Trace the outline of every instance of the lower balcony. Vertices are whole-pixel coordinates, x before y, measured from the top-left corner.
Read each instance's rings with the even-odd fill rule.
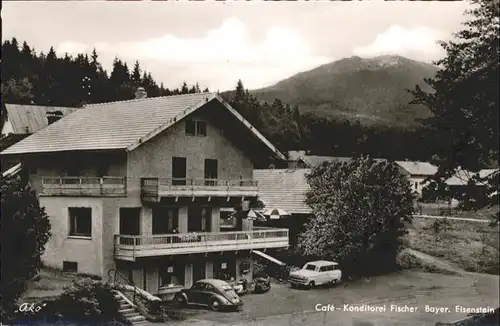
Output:
[[[258,190],[257,181],[240,179],[233,180],[205,179],[146,178],[141,178],[141,191],[143,200],[150,201],[158,201],[162,198],[171,197],[258,197]]]
[[[115,235],[115,259],[134,261],[136,258],[169,255],[174,255],[217,252],[275,248],[285,248],[289,246],[289,238],[288,229],[281,229],[267,228],[249,231],[241,231],[210,233],[193,233],[158,235],[132,236],[124,235]]]
[[[110,196],[122,196],[126,195],[126,177],[117,177],[108,176],[104,177],[42,177],[42,187],[40,195],[45,196],[87,196],[91,197]]]

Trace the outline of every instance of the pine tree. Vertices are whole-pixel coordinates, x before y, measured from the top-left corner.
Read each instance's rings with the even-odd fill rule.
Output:
[[[233,100],[235,104],[244,104],[246,101],[246,94],[244,86],[240,78],[237,83],[234,96],[234,100]]]
[[[447,56],[435,64],[441,67],[434,78],[426,80],[433,92],[427,93],[417,86],[413,89],[414,102],[428,107],[434,115],[424,123],[431,137],[428,141],[428,145],[433,151],[433,163],[440,167],[430,187],[435,190],[442,188],[444,181],[462,169],[474,172],[493,166],[498,169],[499,163],[499,78],[500,27],[499,20],[500,8],[498,0],[473,0],[479,6],[468,13],[470,18],[460,32],[456,34],[456,39],[442,44]],[[475,176],[471,179],[470,184],[459,197],[463,209],[479,209],[489,205],[498,207],[498,195],[500,175],[497,171],[488,177]],[[498,224],[500,216],[497,208],[494,218]],[[481,188],[485,191],[476,191]]]
[[[189,93],[189,89],[186,82],[184,80],[182,87],[180,91],[181,94],[187,94]]]
[[[131,77],[132,83],[133,83],[135,87],[139,87],[143,82],[143,80],[141,77],[141,72],[140,65],[138,61],[135,61],[135,62]]]

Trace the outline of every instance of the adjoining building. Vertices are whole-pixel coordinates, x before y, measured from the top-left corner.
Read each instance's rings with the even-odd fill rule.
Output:
[[[246,218],[245,212],[255,205],[261,189],[253,176],[254,168],[263,168],[284,160],[284,156],[261,134],[216,93],[200,93],[88,105],[80,109],[4,150],[1,156],[18,160],[29,170],[29,180],[38,193],[40,202],[50,217],[52,235],[46,246],[43,261],[46,265],[68,271],[92,274],[105,278],[109,270],[116,269],[141,288],[154,294],[172,293],[202,278],[252,278],[253,261],[251,256],[253,251],[265,250],[269,253],[277,249],[287,248],[289,244],[288,230],[284,228],[259,228],[253,226],[253,220]],[[228,211],[237,211],[232,227],[221,221],[228,215]]]
[[[0,123],[1,124],[0,147],[0,152],[34,133],[35,133],[78,109],[67,107],[39,106],[40,105],[25,105],[11,104],[5,103],[2,107]],[[20,163],[18,161],[2,161],[2,171],[5,171]]]
[[[307,179],[307,175],[311,169],[259,169],[254,171],[254,179],[258,182],[260,191],[259,194],[259,199],[264,205],[266,209],[281,209],[290,214],[279,219],[266,221],[265,225],[289,229],[290,243],[292,247],[296,244],[298,235],[309,218],[312,217],[312,208],[306,204],[306,194],[310,189]]]

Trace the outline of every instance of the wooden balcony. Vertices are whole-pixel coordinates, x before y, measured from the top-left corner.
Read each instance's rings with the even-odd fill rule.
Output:
[[[141,192],[143,200],[150,201],[157,201],[163,197],[258,197],[258,190],[257,181],[240,179],[234,180],[206,179],[182,179],[150,178],[141,178]]]
[[[250,231],[242,231],[211,233],[193,233],[161,235],[132,236],[122,235],[115,235],[115,258],[123,260],[133,261],[137,258],[158,256],[231,251],[274,248],[286,248],[289,244],[289,240],[288,229],[267,228]]]
[[[90,197],[113,196],[122,196],[126,195],[126,177],[111,177],[108,176],[104,177],[42,177],[42,187],[40,195],[45,196],[77,196]]]

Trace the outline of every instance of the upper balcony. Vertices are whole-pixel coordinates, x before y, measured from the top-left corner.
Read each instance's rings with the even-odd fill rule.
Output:
[[[234,180],[206,179],[196,179],[154,178],[141,178],[141,192],[143,200],[156,202],[165,197],[258,197],[258,190],[257,181],[240,179]]]
[[[125,196],[127,191],[126,182],[126,177],[113,177],[109,176],[103,177],[42,177],[42,186],[40,195],[45,196],[69,196],[78,197],[85,196],[90,197],[113,196]]]
[[[216,252],[276,248],[287,248],[289,245],[289,238],[288,229],[265,228],[261,228],[250,231],[238,231],[206,233],[194,233],[176,234],[154,235],[133,236],[123,235],[115,235],[115,258],[123,260],[133,261],[137,258],[170,255],[190,254]]]

